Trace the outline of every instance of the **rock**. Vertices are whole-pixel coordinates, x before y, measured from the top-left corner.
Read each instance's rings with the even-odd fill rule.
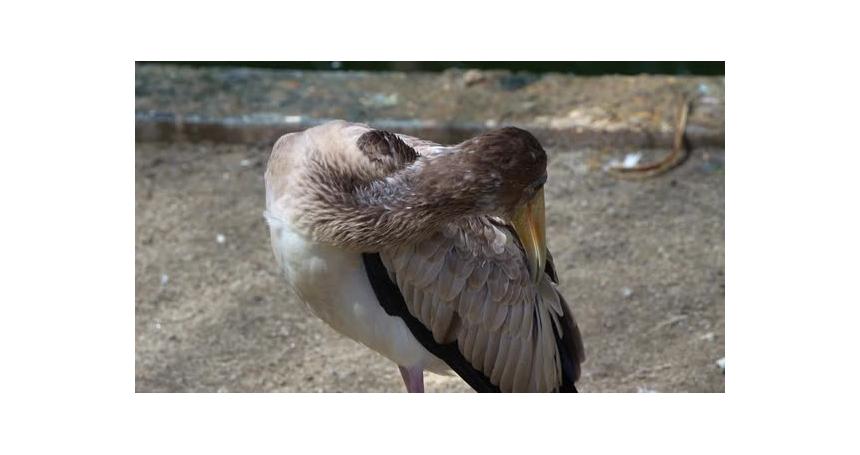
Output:
[[[632,168],[637,166],[642,157],[642,153],[638,152],[636,153],[631,153],[626,155],[622,164],[623,168]]]
[[[396,93],[389,94],[383,93],[375,93],[360,99],[360,103],[366,106],[371,107],[390,107],[398,105],[398,94]]]
[[[223,234],[219,233],[216,236],[216,242],[219,244],[223,244],[226,242],[226,238]]]
[[[483,81],[486,79],[486,75],[479,70],[474,69],[470,69],[464,73],[463,78],[464,85],[468,87]]]
[[[717,359],[716,363],[719,368],[724,371],[725,369],[725,358],[722,358],[718,360]]]
[[[509,74],[505,74],[500,77],[498,82],[501,89],[508,91],[518,90],[530,84],[539,78],[538,76],[533,74],[520,72],[522,73]]]

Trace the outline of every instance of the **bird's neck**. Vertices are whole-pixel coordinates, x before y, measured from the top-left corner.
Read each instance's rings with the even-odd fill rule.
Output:
[[[456,154],[444,153],[433,157],[423,157],[406,167],[383,178],[366,182],[356,182],[353,178],[339,179],[336,184],[318,185],[312,207],[306,213],[314,238],[318,241],[361,251],[377,251],[381,249],[419,240],[436,232],[447,223],[463,217],[487,212],[494,202],[492,193],[467,170],[457,166]]]

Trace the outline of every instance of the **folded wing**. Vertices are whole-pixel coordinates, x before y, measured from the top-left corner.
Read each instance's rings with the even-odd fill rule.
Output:
[[[575,391],[574,382],[578,379],[581,363],[584,359],[581,339],[575,322],[554,281],[554,269],[550,260],[546,273],[536,286],[531,282],[523,252],[511,228],[496,219],[482,216],[464,218],[423,241],[381,251],[376,268],[384,267],[387,277],[372,274],[373,258],[365,256],[368,272],[378,296],[388,312],[402,316],[421,343],[448,364],[476,390],[515,392]],[[380,296],[381,280],[390,279],[389,289],[395,287],[400,296],[392,296],[392,289]]]

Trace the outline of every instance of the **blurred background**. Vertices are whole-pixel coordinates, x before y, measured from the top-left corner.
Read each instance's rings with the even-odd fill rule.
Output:
[[[396,366],[370,350],[336,334],[291,295],[274,262],[262,213],[264,206],[263,174],[270,149],[280,135],[339,118],[452,144],[499,126],[514,125],[533,131],[549,154],[549,178],[546,188],[548,245],[556,261],[563,291],[582,329],[587,358],[579,388],[585,392],[724,392],[724,106],[724,62],[138,62],[135,68],[136,187],[135,278],[135,376],[137,392],[404,391]],[[469,391],[458,377],[426,376],[427,391]],[[656,172],[635,172],[640,166],[667,162]],[[677,130],[683,132],[683,148],[675,147]],[[681,106],[689,107],[685,122],[680,121]]]
[[[366,71],[437,72],[454,69],[506,70],[516,72],[544,73],[551,72],[593,76],[612,75],[662,74],[669,75],[724,75],[724,62],[606,62],[602,61],[586,62],[491,62],[487,61],[471,62],[361,62],[357,61],[293,62],[199,62],[173,62],[176,64],[203,67],[224,66],[325,71]]]

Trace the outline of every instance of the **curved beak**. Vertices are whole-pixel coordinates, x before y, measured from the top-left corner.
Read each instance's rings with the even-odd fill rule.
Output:
[[[531,278],[534,283],[538,282],[544,271],[546,259],[545,209],[543,188],[541,188],[532,199],[517,208],[511,221],[524,249],[526,254]]]

